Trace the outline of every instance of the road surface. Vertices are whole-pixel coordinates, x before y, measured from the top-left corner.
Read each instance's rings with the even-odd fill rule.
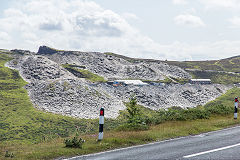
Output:
[[[233,160],[240,160],[240,126],[226,129],[219,131],[210,132],[198,135],[179,138],[149,144],[119,149],[114,150],[110,151],[87,155],[77,157],[69,158],[69,160],[117,160],[134,159],[138,160],[157,159],[164,159],[191,160],[189,159],[197,160],[214,159],[218,160],[222,159]]]

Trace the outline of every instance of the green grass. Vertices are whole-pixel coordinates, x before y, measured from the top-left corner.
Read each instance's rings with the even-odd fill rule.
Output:
[[[192,76],[194,78],[199,79],[203,78],[204,79],[211,79],[212,83],[227,84],[240,83],[240,74],[235,74],[223,73],[215,72],[199,71],[188,71]]]
[[[97,142],[97,133],[85,135],[80,136],[87,141],[83,145],[83,149],[71,148],[66,148],[63,142],[65,140],[62,138],[56,138],[42,143],[34,144],[23,144],[12,142],[5,142],[0,144],[0,159],[3,159],[6,150],[15,155],[15,159],[53,159],[59,157],[67,157],[98,152],[104,151],[117,148],[124,147],[141,144],[173,138],[184,136],[199,134],[199,133],[217,130],[230,126],[238,125],[240,122],[240,120],[233,120],[233,115],[227,116],[214,116],[209,119],[200,119],[189,121],[170,121],[157,125],[151,126],[149,130],[143,131],[120,131],[122,132],[111,130],[113,131],[104,131],[104,138],[101,142]]]
[[[84,78],[91,81],[92,82],[105,82],[107,81],[103,78],[105,77],[100,76],[89,71],[85,69],[79,69],[80,67],[83,68],[83,66],[79,66],[67,64],[65,64],[61,66],[63,66],[63,67],[76,76],[80,78]]]
[[[168,64],[175,65],[187,70],[193,77],[194,78],[204,78],[211,79],[213,83],[228,84],[239,83],[240,81],[240,74],[222,73],[216,71],[233,72],[240,73],[240,56],[234,56],[236,57],[232,57],[224,59],[219,60],[201,61],[186,61],[182,62],[174,61],[167,61]],[[196,69],[196,71],[189,71],[189,69]],[[216,72],[209,72],[205,70],[211,70]]]

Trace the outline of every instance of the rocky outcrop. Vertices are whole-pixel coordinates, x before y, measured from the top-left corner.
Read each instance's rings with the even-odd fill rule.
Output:
[[[40,46],[38,52],[40,54],[53,54],[59,52],[57,50],[46,46]]]
[[[12,50],[10,51],[14,53],[17,54],[15,53],[22,55],[24,55],[35,54],[35,53],[28,50],[12,49],[14,50]]]

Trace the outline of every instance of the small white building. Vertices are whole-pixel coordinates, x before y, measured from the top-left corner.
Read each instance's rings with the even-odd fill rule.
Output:
[[[113,83],[114,86],[127,85],[137,85],[144,86],[142,85],[147,85],[149,84],[145,83],[140,80],[115,80]]]
[[[211,79],[190,79],[189,83],[194,84],[211,84]]]

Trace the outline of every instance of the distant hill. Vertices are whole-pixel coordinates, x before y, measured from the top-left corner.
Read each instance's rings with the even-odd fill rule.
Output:
[[[229,84],[236,83],[240,83],[240,56],[236,56],[232,57],[218,60],[196,61],[185,61],[181,62],[177,61],[169,61],[165,62],[171,65],[175,65],[185,70],[192,75],[193,78],[207,78],[211,79],[214,83]]]
[[[104,53],[110,55],[111,55],[122,58],[128,61],[133,63],[152,62],[157,63],[161,62],[162,63],[166,63],[169,65],[177,66],[183,69],[187,72],[193,77],[191,78],[207,79],[211,79],[213,83],[227,84],[240,83],[240,56],[236,56],[228,58],[217,60],[196,61],[162,61],[160,60],[148,59],[132,58],[112,53]]]
[[[168,64],[175,65],[180,67],[184,69],[190,69],[207,70],[218,71],[233,72],[240,73],[240,56],[235,56],[229,58],[218,60],[200,61],[185,61],[181,62],[177,61],[167,61]]]

